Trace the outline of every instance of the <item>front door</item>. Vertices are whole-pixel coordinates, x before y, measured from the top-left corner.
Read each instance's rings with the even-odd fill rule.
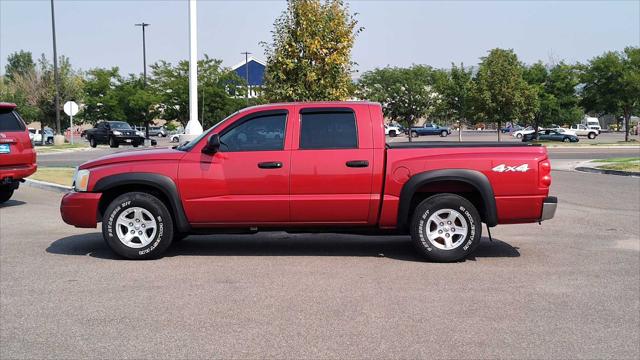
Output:
[[[208,226],[236,224],[252,226],[285,223],[289,221],[289,201],[290,145],[286,144],[287,136],[287,110],[252,113],[234,121],[219,132],[221,144],[220,150],[212,156],[198,151],[191,151],[181,162],[179,170],[180,185],[185,211],[190,222],[196,225]]]
[[[291,223],[318,224],[363,224],[368,222],[371,200],[373,168],[373,153],[370,122],[368,108],[355,107],[356,113],[352,109],[332,108],[323,108],[303,109],[298,115],[291,161]]]

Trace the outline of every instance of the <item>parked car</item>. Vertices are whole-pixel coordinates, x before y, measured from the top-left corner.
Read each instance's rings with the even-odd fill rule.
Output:
[[[29,136],[32,143],[42,143],[42,138],[41,129],[30,128],[28,129],[29,133]],[[49,128],[45,128],[44,130],[45,138],[45,144],[53,144],[54,142],[54,134],[53,130]]]
[[[554,141],[571,142],[578,142],[579,138],[575,135],[560,132],[556,130],[552,129],[548,129],[544,130],[538,131],[537,138],[535,133],[527,134],[523,136],[522,141],[525,142],[536,140]]]
[[[558,132],[558,133],[570,135],[577,136],[576,132],[570,129],[560,127],[556,127],[554,128],[549,128],[549,130],[554,130]],[[546,128],[545,130],[547,130]]]
[[[581,124],[573,124],[570,129],[574,131],[577,136],[586,136],[590,139],[594,139],[599,135],[599,131],[595,129],[591,129],[586,126],[587,125]]]
[[[135,147],[137,147],[144,142],[144,133],[140,131],[133,129],[128,123],[120,121],[102,121],[97,124],[95,128],[89,129],[85,132],[85,136],[91,147],[95,147],[99,144],[109,144],[111,148],[116,148],[123,144],[129,144]]]
[[[33,147],[28,131],[24,122],[17,112],[15,103],[0,103],[0,204],[8,201],[24,179],[34,173],[37,169],[36,160],[36,153]]]
[[[503,133],[511,133],[524,129],[523,127],[518,125],[513,125],[515,126],[510,126],[502,128],[499,130]]]
[[[170,135],[170,142],[173,143],[178,143],[180,139],[180,135],[183,135],[177,133],[175,134]]]
[[[401,133],[401,129],[397,126],[392,125],[388,124],[385,124],[384,127],[385,131],[385,135],[387,135],[391,137],[395,137],[399,134]]]
[[[531,134],[535,132],[534,127],[533,127],[530,126],[523,129],[512,132],[512,136],[517,138],[519,139],[523,138],[524,135]],[[540,127],[539,130],[541,130]]]
[[[165,128],[162,126],[150,126],[149,129],[149,136],[167,137],[167,132]]]
[[[410,137],[416,137],[426,135],[438,135],[442,137],[448,136],[451,132],[450,128],[446,127],[441,127],[434,124],[428,123],[420,127],[412,127],[410,131]]]
[[[551,179],[546,147],[523,143],[385,143],[381,104],[365,102],[317,102],[261,105],[236,112],[187,144],[172,148],[117,153],[81,164],[74,177],[74,191],[63,196],[60,209],[63,221],[76,227],[95,228],[101,220],[103,237],[112,250],[127,259],[159,258],[172,242],[192,233],[255,232],[259,230],[282,230],[294,232],[355,232],[367,234],[410,234],[419,252],[431,261],[457,261],[470,255],[479,245],[483,221],[489,228],[498,224],[531,223],[553,218],[558,199],[548,196]],[[265,137],[259,129],[284,133],[284,138]]]

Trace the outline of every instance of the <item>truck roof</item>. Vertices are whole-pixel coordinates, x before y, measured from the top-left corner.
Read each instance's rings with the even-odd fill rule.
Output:
[[[0,102],[0,109],[9,109],[11,110],[17,107],[18,106],[14,103],[2,102]]]
[[[381,106],[378,102],[364,101],[306,101],[304,102],[287,102],[273,103],[258,105],[253,106],[245,108],[239,111],[242,112],[258,109],[266,109],[275,107],[290,106],[294,105],[301,106],[333,106],[340,107],[338,106],[361,105],[370,105]]]

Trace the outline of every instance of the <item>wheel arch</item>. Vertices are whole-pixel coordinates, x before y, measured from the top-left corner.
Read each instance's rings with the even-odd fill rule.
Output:
[[[170,177],[161,174],[145,173],[126,173],[108,176],[98,180],[92,190],[94,192],[99,192],[103,193],[99,206],[99,214],[101,215],[112,200],[123,193],[133,191],[138,191],[147,192],[158,196],[167,206],[171,212],[177,229],[181,232],[187,232],[191,229],[185,214],[176,184]]]
[[[478,201],[472,201],[481,215],[482,221],[486,223],[489,227],[493,227],[497,225],[497,212],[495,199],[493,190],[487,177],[479,171],[464,169],[444,169],[442,170],[434,170],[416,174],[409,179],[404,185],[401,191],[398,212],[398,229],[404,231],[408,229],[410,221],[411,212],[414,206],[414,199],[418,194],[420,189],[428,185],[445,182],[454,182],[463,183],[467,185],[478,193],[480,198]]]

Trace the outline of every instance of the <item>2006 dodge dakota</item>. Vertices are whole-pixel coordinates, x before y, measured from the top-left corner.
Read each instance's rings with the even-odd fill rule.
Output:
[[[119,255],[133,259],[147,259],[160,257],[171,243],[191,234],[269,230],[410,234],[418,250],[428,259],[434,261],[455,261],[470,255],[479,244],[483,222],[487,225],[539,222],[554,217],[558,199],[548,196],[551,181],[550,165],[545,148],[528,144],[435,142],[386,144],[381,105],[367,102],[273,103],[249,108],[233,114],[192,141],[172,149],[157,149],[118,153],[82,164],[74,177],[74,190],[61,200],[61,214],[66,223],[80,227],[93,228],[102,221],[102,233],[108,245]]]

